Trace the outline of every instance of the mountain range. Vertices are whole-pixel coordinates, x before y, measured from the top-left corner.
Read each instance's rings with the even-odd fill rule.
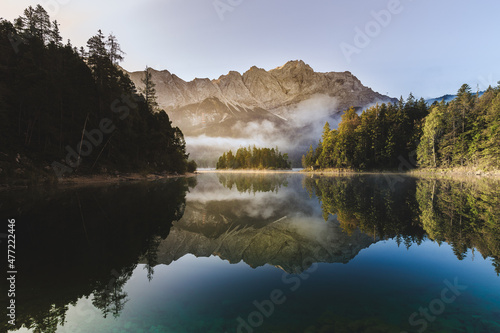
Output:
[[[250,145],[273,147],[277,146],[289,154],[294,166],[300,166],[300,157],[311,144],[315,144],[320,136],[326,120],[335,126],[340,119],[340,113],[352,106],[359,109],[378,103],[387,102],[396,102],[396,99],[380,94],[363,85],[358,78],[349,72],[316,72],[308,65],[301,60],[295,60],[273,69],[267,70],[254,66],[242,74],[233,70],[217,79],[199,78],[187,82],[166,70],[161,71],[150,69],[156,88],[158,106],[167,112],[174,125],[182,130],[186,138],[187,148],[193,158],[202,166],[215,166],[215,160],[224,151]],[[144,71],[128,73],[139,91],[143,86]]]
[[[199,78],[187,82],[166,70],[160,71],[151,69],[152,79],[156,86],[159,107],[166,111],[175,125],[180,127],[186,136],[205,134],[211,136],[229,135],[237,137],[240,133],[233,127],[237,121],[245,122],[267,120],[280,125],[295,117],[294,113],[299,105],[305,101],[320,96],[332,98],[332,103],[329,111],[333,114],[344,110],[352,106],[359,108],[378,102],[387,102],[396,100],[376,92],[365,86],[351,72],[337,72],[319,73],[300,60],[288,62],[284,65],[268,71],[254,66],[242,74],[233,70],[217,79]],[[139,90],[144,86],[141,80],[144,76],[144,71],[128,73]],[[312,116],[316,111],[312,109],[308,111]]]

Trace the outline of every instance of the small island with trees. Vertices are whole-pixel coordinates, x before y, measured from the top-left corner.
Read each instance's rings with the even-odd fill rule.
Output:
[[[255,145],[252,149],[251,147],[245,148],[239,148],[235,154],[230,150],[219,157],[216,167],[217,170],[228,169],[247,169],[270,170],[291,170],[291,162],[288,161],[288,154],[283,154],[279,151],[278,147],[274,148],[256,148]]]

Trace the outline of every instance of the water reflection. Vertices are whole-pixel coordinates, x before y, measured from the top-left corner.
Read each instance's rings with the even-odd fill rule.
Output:
[[[285,187],[289,186],[287,180],[289,175],[281,173],[249,173],[245,174],[231,173],[218,173],[217,175],[220,183],[226,188],[231,189],[234,187],[240,192],[246,192],[250,193],[261,192],[273,192],[278,193],[279,188],[283,186]]]
[[[499,274],[500,242],[500,188],[497,181],[487,180],[469,182],[405,177],[388,185],[387,177],[373,176],[329,177],[304,177],[301,183],[306,192],[298,190],[297,178],[293,177],[290,188],[288,184],[290,175],[282,174],[217,174],[217,179],[224,187],[218,186],[214,180],[214,175],[205,178],[202,185],[189,194],[186,212],[183,218],[173,224],[170,236],[159,245],[158,263],[168,264],[189,253],[204,257],[215,254],[233,263],[243,261],[252,267],[257,267],[267,264],[278,266],[289,272],[308,268],[303,261],[324,262],[346,262],[355,257],[360,250],[381,239],[392,239],[408,248],[415,244],[420,245],[427,237],[438,242],[447,242],[451,245],[458,259],[463,259],[469,249],[479,250],[483,257],[492,257],[495,270]],[[321,215],[314,200],[310,200],[314,195],[320,200]]]
[[[398,244],[403,243],[408,249],[413,243],[420,244],[425,236],[435,241],[449,243],[458,259],[465,259],[468,250],[477,249],[484,258],[491,256],[496,273],[500,275],[500,181],[490,179],[460,180],[434,179],[404,177],[402,181],[392,182],[395,186],[388,186],[387,178],[378,176],[354,176],[350,177],[305,177],[303,185],[311,195],[319,196],[324,216],[336,215],[343,230],[349,233],[356,229],[370,235],[378,235],[383,238],[395,238]]]
[[[322,219],[315,201],[310,201],[305,192],[297,191],[295,186],[281,189],[278,196],[275,191],[280,184],[285,184],[287,175],[258,175],[244,176],[220,174],[216,176],[221,183],[236,183],[237,192],[231,187],[209,186],[214,180],[207,177],[204,181],[204,187],[198,187],[189,194],[185,216],[173,224],[170,234],[159,246],[158,262],[167,264],[189,253],[202,257],[216,255],[232,263],[243,261],[253,268],[268,264],[282,268],[286,272],[300,272],[308,268],[313,262],[339,262],[346,263],[362,249],[367,247],[374,242],[374,238],[356,230],[348,234],[343,232],[334,218],[326,222]],[[241,194],[249,189],[254,189],[251,196]]]
[[[443,287],[442,281],[457,276],[470,287],[427,332],[454,331],[464,324],[478,332],[494,331],[499,314],[497,279],[490,265],[464,260],[478,253],[493,260],[493,269],[499,274],[500,236],[500,183],[494,180],[458,181],[404,177],[388,184],[388,178],[375,176],[313,177],[295,174],[212,174],[198,175],[198,184],[185,179],[160,183],[46,191],[0,194],[2,217],[16,218],[19,238],[17,258],[19,264],[16,329],[23,325],[35,332],[140,332],[213,332],[236,331],[239,317],[255,312],[254,300],[264,301],[275,287],[287,292],[287,300],[259,329],[263,332],[360,332],[410,330],[408,316],[437,296]],[[87,301],[100,312],[91,322],[85,314]],[[299,289],[291,291],[289,281],[310,274]],[[316,262],[314,275],[306,270]],[[11,328],[2,318],[2,326]]]
[[[145,258],[149,268],[155,266],[157,249],[160,240],[168,236],[172,221],[181,219],[185,208],[185,195],[189,185],[187,180],[178,180],[164,183],[99,187],[60,190],[54,189],[39,191],[1,193],[1,217],[16,218],[16,260],[19,264],[16,282],[16,329],[24,325],[36,332],[56,332],[58,325],[63,325],[68,307],[80,298],[92,296],[92,304],[105,316],[118,317],[129,299],[123,288],[134,270],[140,257]],[[3,315],[1,324],[5,331],[13,329]]]
[[[498,276],[500,272],[500,182],[487,179],[478,180],[473,182],[462,181],[420,179],[417,184],[416,197],[419,204],[420,222],[430,239],[451,244],[457,258],[461,260],[466,257],[467,249],[477,249],[483,257],[492,257],[495,270]]]

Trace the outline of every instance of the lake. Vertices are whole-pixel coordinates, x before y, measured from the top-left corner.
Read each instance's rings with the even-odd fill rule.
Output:
[[[0,192],[2,220],[16,218],[16,327],[7,323],[8,317],[2,316],[2,326],[13,332],[365,332],[500,332],[500,181],[493,179],[451,180],[392,175],[358,175],[339,177],[314,176],[297,173],[201,173],[195,178],[94,187],[38,189]],[[2,250],[6,252],[6,238],[2,236]]]

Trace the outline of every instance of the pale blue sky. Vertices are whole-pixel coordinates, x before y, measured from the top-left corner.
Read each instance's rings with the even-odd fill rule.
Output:
[[[489,0],[473,2],[469,0],[362,0],[312,1],[284,0],[103,0],[38,0],[3,0],[0,4],[0,16],[10,20],[20,15],[27,6],[39,3],[46,8],[52,18],[59,21],[64,40],[70,39],[75,46],[82,46],[100,28],[106,34],[114,32],[126,54],[122,67],[132,71],[141,70],[147,65],[159,69],[167,69],[185,80],[191,80],[195,77],[217,78],[231,70],[244,72],[253,65],[270,70],[290,60],[302,59],[317,71],[350,71],[366,85],[381,93],[396,97],[406,96],[411,92],[418,97],[433,97],[456,92],[462,83],[468,83],[475,91],[478,84],[481,90],[500,80],[499,56],[500,48],[497,38],[500,32],[500,0]],[[382,12],[391,16],[381,15],[378,22],[373,14]],[[359,30],[368,35],[360,38]]]

